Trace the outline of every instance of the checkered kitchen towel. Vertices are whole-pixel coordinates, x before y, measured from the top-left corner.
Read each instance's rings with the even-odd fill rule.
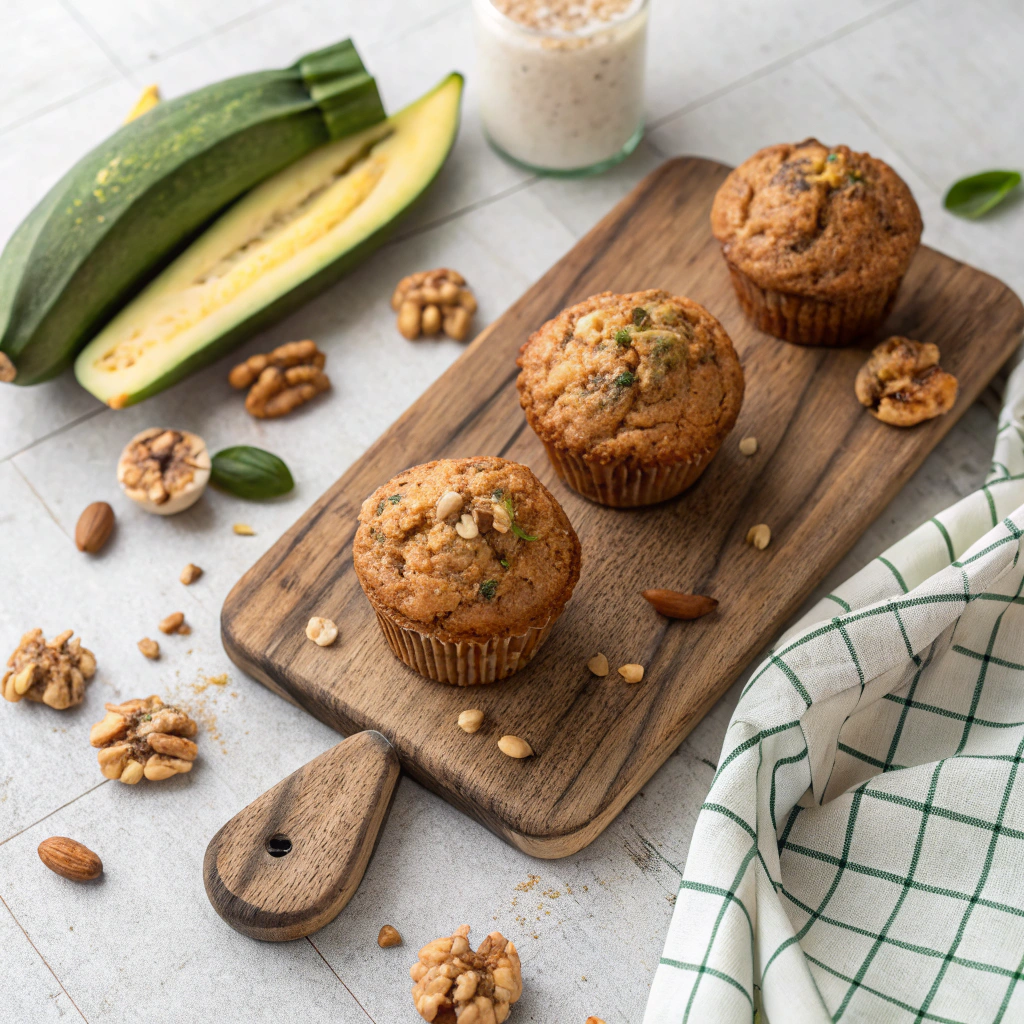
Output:
[[[756,1015],[772,1024],[1024,1021],[1024,557],[1024,364],[1009,379],[991,473],[981,489],[934,517],[829,595],[783,638],[746,685],[727,732],[718,769],[698,819],[668,937],[648,1005],[644,1024],[748,1022]]]

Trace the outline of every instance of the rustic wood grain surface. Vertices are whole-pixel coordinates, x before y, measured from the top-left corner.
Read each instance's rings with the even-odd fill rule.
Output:
[[[342,733],[377,728],[394,744],[405,770],[524,851],[540,857],[564,857],[595,839],[877,515],[978,394],[1019,341],[1024,319],[1020,301],[998,280],[925,247],[918,252],[885,330],[939,344],[943,366],[960,378],[960,395],[951,414],[904,432],[878,423],[855,401],[852,383],[865,351],[797,348],[758,333],[743,320],[707,220],[712,198],[728,168],[706,160],[677,157],[653,172],[479,339],[238,583],[222,609],[222,633],[227,650],[239,666]],[[497,454],[529,465],[562,502],[584,545],[582,581],[550,639],[531,665],[504,683],[465,691],[422,679],[392,658],[352,571],[350,547],[361,500],[382,482],[408,466],[436,458]],[[515,353],[530,332],[561,308],[601,290],[630,291],[657,286],[698,300],[719,317],[736,344],[746,375],[746,398],[736,429],[697,485],[676,501],[643,511],[617,511],[589,504],[559,483],[518,408]],[[709,594],[721,601],[716,613],[691,623],[671,622],[657,615],[640,595],[649,586]],[[635,661],[647,666],[643,684],[628,687],[614,671],[604,679],[589,674],[585,661],[600,649],[614,666]],[[327,615],[342,625],[342,639],[330,649],[308,643],[302,629],[310,615]],[[537,756],[517,762],[500,754],[495,740],[507,732],[527,738]],[[469,706],[486,711],[485,726],[469,737],[455,726],[458,713]],[[745,543],[747,529],[759,522],[771,526],[772,544],[762,552]],[[746,434],[758,437],[758,453],[747,459],[736,447]]]
[[[204,859],[204,879],[208,896],[220,916],[237,930],[258,940],[285,941],[310,935],[333,919],[345,906],[358,887],[386,818],[399,776],[399,763],[392,747],[378,732],[366,731],[348,738],[296,771],[256,799],[223,826],[211,840]]]

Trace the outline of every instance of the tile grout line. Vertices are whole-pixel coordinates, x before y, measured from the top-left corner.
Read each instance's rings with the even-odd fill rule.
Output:
[[[101,406],[86,413],[66,423],[52,431],[30,442],[21,448],[7,455],[0,458],[0,464],[10,461],[27,452],[36,446],[49,440],[106,411],[107,406]]]
[[[49,971],[59,986],[61,990],[84,1021],[88,1024],[88,1021],[84,1014],[75,1002],[51,966],[30,937],[2,896],[0,894],[0,901],[22,933],[37,955]]]
[[[650,122],[648,128],[655,130],[675,119],[683,116],[735,90],[765,77],[826,46],[884,18],[898,10],[913,4],[917,0],[895,0],[879,10],[872,12],[786,54],[720,88],[712,91],[681,107]]]
[[[109,782],[109,778],[102,781],[87,790],[10,835],[0,841],[1,846],[23,834],[77,801],[83,798]]]
[[[58,0],[59,4],[63,9],[89,37],[97,46],[122,77],[132,83],[131,76],[127,68],[85,17],[81,14],[70,0]]]
[[[11,465],[15,471],[21,478],[37,500],[38,500],[54,523],[67,538],[69,541],[72,539],[50,508],[31,482],[13,461]]]
[[[117,74],[111,74],[103,77],[78,91],[47,104],[7,124],[0,126],[0,136],[29,124],[33,121],[89,95],[107,86],[123,80]]]
[[[342,985],[370,1021],[376,1023],[369,1013],[356,997],[327,960],[308,934],[305,938],[320,957],[321,959],[331,972]]]

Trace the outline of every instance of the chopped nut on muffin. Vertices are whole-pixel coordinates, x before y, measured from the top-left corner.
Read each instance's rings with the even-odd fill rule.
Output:
[[[744,391],[742,368],[727,334],[715,318],[696,302],[657,289],[623,295],[604,292],[569,308],[535,332],[520,351],[517,387],[527,420],[544,444],[558,475],[582,495],[604,504],[629,507],[670,499],[697,480],[737,420]]]
[[[498,932],[490,933],[473,953],[468,938],[470,926],[463,925],[450,936],[437,939],[421,948],[418,961],[409,971],[414,983],[412,995],[416,1009],[424,1020],[438,1024],[453,1024],[457,1020],[470,1024],[501,1024],[508,1019],[511,1005],[522,995],[521,963],[515,945]]]
[[[23,634],[18,647],[7,660],[8,669],[0,681],[0,690],[7,701],[17,702],[23,699],[46,704],[58,711],[80,704],[85,695],[86,683],[96,672],[96,660],[92,652],[81,646],[79,638],[72,640],[73,630],[66,630],[47,643],[40,627]]]
[[[197,745],[189,738],[196,734],[197,726],[184,709],[166,704],[156,695],[147,698],[132,700],[119,704],[106,703],[106,717],[91,727],[90,744],[98,749],[98,762],[105,777],[134,785],[144,777],[154,782],[190,771],[197,754]]]
[[[893,426],[907,427],[947,413],[955,403],[958,391],[958,380],[938,365],[940,356],[938,347],[932,343],[925,343],[894,335],[875,348],[858,373],[855,383],[855,392],[859,401],[878,419]]]
[[[494,681],[514,672],[532,657],[571,595],[579,576],[580,544],[561,506],[528,468],[493,456],[472,459],[442,460],[409,469],[381,487],[363,503],[353,547],[354,569],[396,656],[429,678],[461,685]]]
[[[890,166],[866,153],[855,153],[846,146],[828,147],[812,138],[798,144],[781,144],[763,148],[731,172],[716,194],[711,215],[711,227],[722,248],[741,306],[757,328],[790,342],[814,345],[843,345],[878,327],[890,310],[900,283],[918,247],[922,230],[921,214],[909,188]]]

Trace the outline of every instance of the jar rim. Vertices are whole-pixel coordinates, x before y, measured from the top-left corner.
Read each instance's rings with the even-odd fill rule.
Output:
[[[522,35],[539,39],[555,39],[570,40],[585,39],[620,27],[647,11],[650,0],[633,0],[623,13],[612,20],[597,22],[582,29],[573,31],[551,30],[527,26],[505,14],[497,8],[492,0],[473,0],[473,5],[478,11],[487,10],[483,17],[490,17]]]

